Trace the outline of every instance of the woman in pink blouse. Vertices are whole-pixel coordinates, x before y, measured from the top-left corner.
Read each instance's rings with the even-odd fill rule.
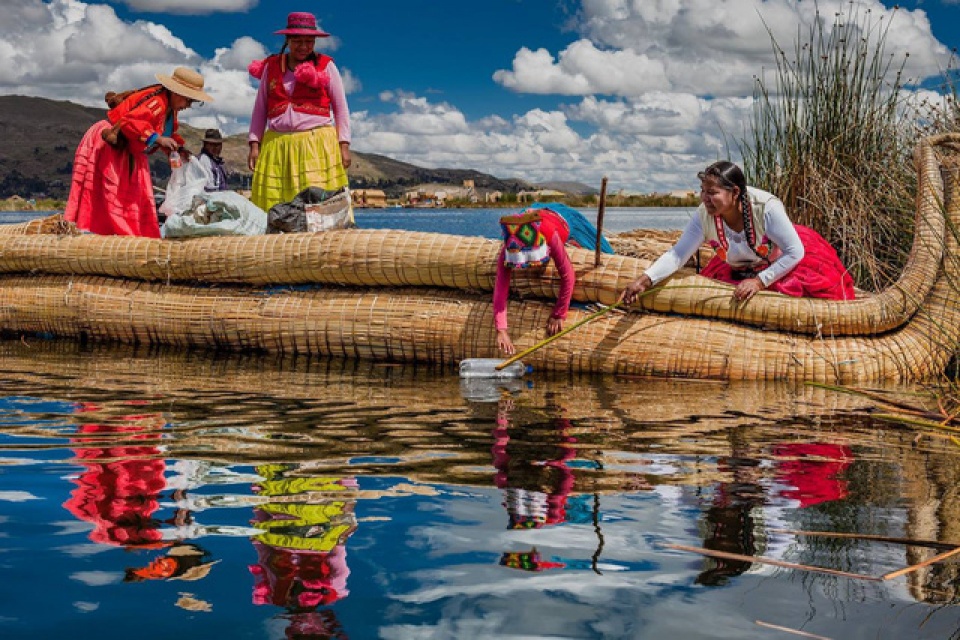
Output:
[[[493,299],[494,320],[497,333],[497,347],[507,355],[515,355],[516,349],[507,330],[507,304],[511,276],[514,271],[539,275],[549,261],[553,260],[561,281],[558,297],[546,327],[547,336],[553,336],[561,331],[569,308],[575,283],[575,272],[564,245],[570,238],[570,228],[566,220],[559,214],[547,208],[531,208],[519,214],[503,217],[500,221],[505,244],[499,253]]]
[[[349,112],[341,76],[331,57],[314,52],[316,39],[330,36],[317,28],[316,18],[310,13],[297,12],[289,14],[286,28],[274,33],[287,36],[281,52],[251,63],[249,72],[261,81],[251,118],[248,140],[249,144],[248,166],[253,172],[251,200],[264,211],[277,204],[291,201],[301,191],[312,186],[333,192],[348,185],[346,170],[350,165],[350,127]]]

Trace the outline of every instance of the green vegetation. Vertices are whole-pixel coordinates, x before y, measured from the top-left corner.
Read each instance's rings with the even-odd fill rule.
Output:
[[[804,38],[801,33],[790,55],[774,42],[778,68],[769,82],[764,75],[756,79],[755,107],[751,129],[740,146],[749,181],[780,196],[794,221],[815,228],[835,246],[860,287],[879,291],[898,277],[911,246],[915,208],[916,176],[911,156],[919,135],[930,133],[922,130],[921,123],[929,121],[930,104],[913,104],[902,72],[906,57],[898,62],[884,51],[889,25],[851,3],[848,14],[837,13],[833,23],[818,19]]]
[[[63,211],[66,204],[64,200],[44,198],[35,200],[27,200],[17,197],[13,197],[0,200],[0,211]]]

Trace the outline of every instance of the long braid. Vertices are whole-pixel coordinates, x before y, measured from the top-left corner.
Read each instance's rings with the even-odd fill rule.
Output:
[[[756,246],[756,234],[753,222],[752,205],[748,194],[745,189],[741,189],[740,198],[740,204],[744,225],[745,235],[750,247],[753,248]]]

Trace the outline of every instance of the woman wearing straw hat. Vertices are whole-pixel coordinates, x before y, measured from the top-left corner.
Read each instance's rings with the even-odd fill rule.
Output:
[[[351,164],[349,111],[340,74],[331,57],[313,52],[316,39],[330,36],[317,28],[316,18],[311,13],[295,12],[288,15],[286,28],[275,32],[286,37],[281,52],[251,63],[249,72],[261,81],[250,120],[248,165],[253,174],[251,200],[264,211],[279,203],[291,201],[299,193],[312,185],[331,192],[348,186],[346,170]]]
[[[108,93],[106,99],[110,109],[105,120],[96,123],[86,132],[77,149],[70,192],[64,215],[67,220],[75,222],[80,229],[103,235],[127,235],[160,238],[160,232],[147,156],[159,150],[168,155],[182,148],[184,141],[177,133],[179,112],[197,102],[210,102],[214,99],[204,92],[204,79],[199,73],[184,67],[177,67],[172,75],[156,74],[159,83],[120,95]]]
[[[717,251],[700,275],[735,285],[734,298],[743,303],[764,289],[796,297],[811,297],[839,300],[852,300],[855,296],[853,280],[828,242],[814,230],[791,222],[781,201],[770,193],[747,186],[743,171],[731,161],[717,161],[699,173],[701,205],[686,227],[677,243],[622,292],[620,299],[629,304],[647,289],[670,276],[691,257],[702,243],[707,242]]]

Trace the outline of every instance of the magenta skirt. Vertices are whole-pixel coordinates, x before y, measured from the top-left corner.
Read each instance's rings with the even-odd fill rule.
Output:
[[[102,235],[124,235],[160,238],[160,231],[147,156],[142,153],[131,154],[108,145],[101,137],[101,132],[112,125],[104,119],[90,127],[82,139],[76,152],[71,187],[64,215],[66,220],[75,222],[78,228]]]
[[[841,262],[834,248],[814,230],[801,225],[794,225],[805,250],[804,258],[788,273],[778,281],[770,285],[767,290],[795,297],[806,297],[839,300],[853,300],[855,296],[853,279]],[[700,275],[731,284],[737,284],[742,278],[737,276],[731,266],[718,256],[714,256],[702,271]]]

